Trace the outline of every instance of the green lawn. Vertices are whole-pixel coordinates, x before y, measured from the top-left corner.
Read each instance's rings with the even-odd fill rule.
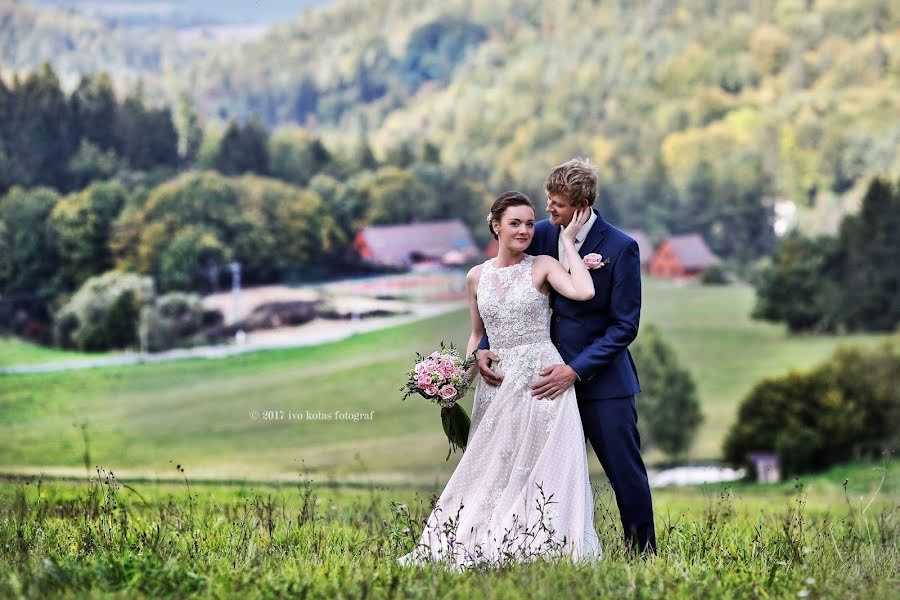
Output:
[[[0,469],[42,469],[51,474],[62,467],[83,473],[83,445],[80,424],[87,423],[91,464],[101,464],[120,472],[165,476],[171,474],[174,463],[186,464],[196,477],[289,477],[303,469],[323,478],[392,482],[433,482],[445,480],[456,461],[443,462],[446,445],[435,407],[415,397],[401,403],[399,387],[415,351],[429,351],[441,340],[464,344],[469,329],[466,310],[317,347],[269,351],[216,360],[201,360],[32,375],[0,376]],[[816,364],[841,344],[875,345],[882,337],[788,337],[782,328],[751,321],[747,316],[753,300],[752,289],[742,286],[711,288],[650,280],[645,283],[644,323],[656,323],[697,380],[706,418],[693,452],[694,458],[715,459],[738,402],[757,380]],[[372,420],[309,420],[306,412],[313,413],[374,413]],[[285,411],[275,419],[265,419],[266,411]],[[290,419],[290,412],[304,416],[302,420]],[[260,419],[251,419],[250,411],[259,411]],[[650,451],[650,462],[662,457]]]
[[[99,355],[94,354],[60,350],[46,347],[24,341],[17,338],[0,336],[0,367],[40,363],[44,363],[89,358]]]
[[[693,450],[695,458],[714,458],[719,455],[721,444],[742,399],[757,381],[796,370],[807,369],[826,359],[838,346],[847,345],[871,348],[888,338],[883,335],[822,336],[790,336],[783,326],[752,320],[750,316],[754,302],[754,289],[745,285],[717,286],[686,285],[658,279],[644,279],[642,323],[654,323],[660,328],[666,341],[674,346],[682,363],[690,370],[697,384],[704,414],[706,418]]]

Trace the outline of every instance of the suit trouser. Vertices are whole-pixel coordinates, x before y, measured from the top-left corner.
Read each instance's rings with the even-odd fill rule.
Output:
[[[579,399],[578,404],[584,430],[612,486],[622,521],[626,545],[631,549],[641,552],[656,550],[652,503],[646,469],[640,453],[640,437],[637,427],[637,415],[634,395],[628,397],[604,399]]]

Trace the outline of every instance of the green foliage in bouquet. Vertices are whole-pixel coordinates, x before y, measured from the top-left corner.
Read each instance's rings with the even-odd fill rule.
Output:
[[[442,340],[439,349],[427,356],[417,353],[416,361],[407,374],[407,382],[399,389],[405,392],[403,400],[417,393],[424,398],[441,406],[441,414],[442,426],[450,444],[447,459],[458,449],[465,450],[470,428],[470,418],[462,407],[458,405],[458,400],[465,396],[471,384],[472,380],[468,372],[475,363],[474,353],[463,359],[453,344],[446,346]]]
[[[441,407],[441,417],[443,429],[448,438],[450,445],[446,459],[448,461],[452,453],[459,449],[465,451],[470,429],[471,423],[470,417],[466,412],[458,403],[454,403],[451,408]]]

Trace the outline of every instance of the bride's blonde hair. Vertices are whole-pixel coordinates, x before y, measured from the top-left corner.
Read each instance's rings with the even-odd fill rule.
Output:
[[[528,206],[534,209],[534,205],[530,199],[523,193],[516,191],[507,191],[496,198],[487,216],[488,225],[492,235],[495,239],[499,239],[497,233],[493,230],[492,221],[500,221],[506,209],[513,206]]]

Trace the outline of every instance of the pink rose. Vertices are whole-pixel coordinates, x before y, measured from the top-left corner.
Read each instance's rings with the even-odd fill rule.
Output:
[[[434,351],[430,356],[430,358],[436,360],[440,359],[441,355],[438,351]]]
[[[415,365],[415,373],[421,376],[424,372],[425,374],[426,368],[424,362],[421,362]]]
[[[595,269],[602,268],[606,264],[608,264],[609,260],[604,261],[602,255],[594,253],[591,253],[586,255],[583,259],[583,262],[587,269]]]
[[[418,376],[418,387],[423,388],[432,384],[432,378],[427,373],[423,373]]]
[[[424,360],[421,364],[422,364],[425,371],[429,373],[433,372],[437,368],[437,363],[433,360],[429,358]]]
[[[432,385],[428,385],[423,388],[423,390],[427,395],[432,396],[437,396],[439,391],[439,390],[436,386]]]
[[[454,368],[450,365],[443,365],[437,370],[444,379],[449,379],[454,373]]]
[[[451,385],[444,385],[440,390],[440,394],[441,398],[445,400],[449,400],[453,398],[457,395],[457,391],[455,387]]]

